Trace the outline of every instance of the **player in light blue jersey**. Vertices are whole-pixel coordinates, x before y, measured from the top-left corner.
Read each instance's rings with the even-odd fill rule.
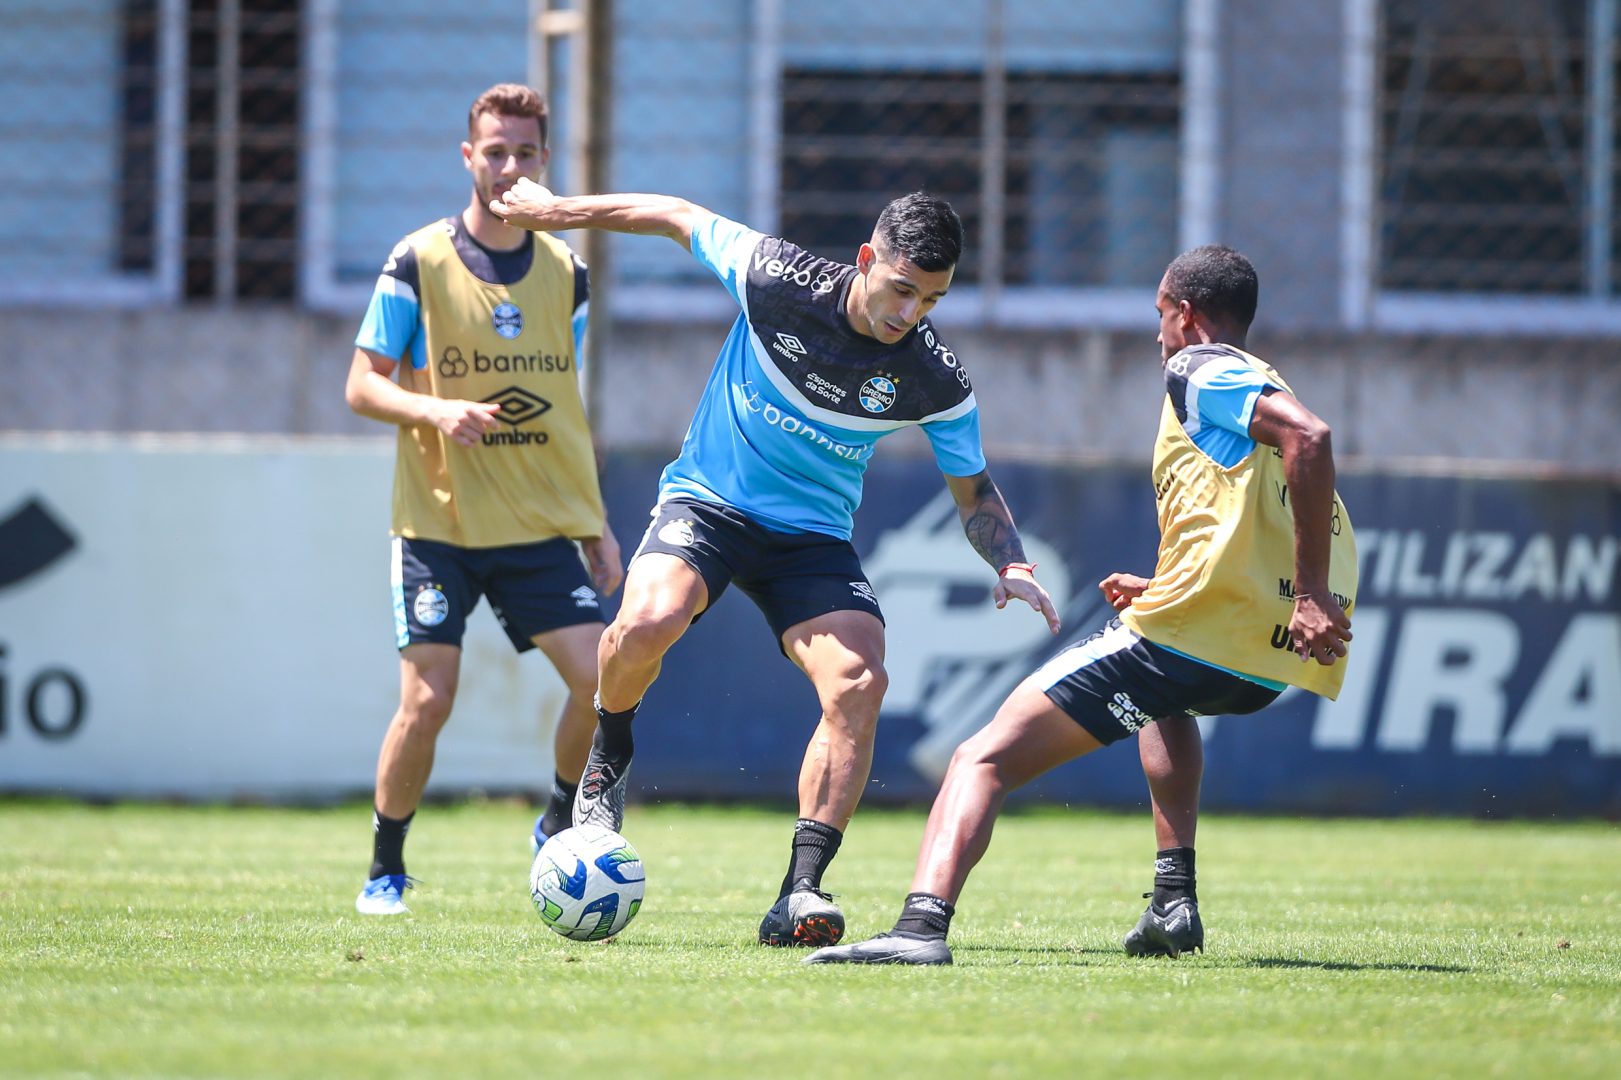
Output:
[[[882,611],[849,540],[864,474],[879,439],[904,427],[922,427],[957,505],[969,541],[998,575],[993,595],[998,608],[1015,598],[1031,605],[1057,633],[1060,623],[1048,594],[1035,580],[1007,506],[986,469],[972,384],[963,365],[926,317],[950,286],[962,248],[962,224],[945,201],[918,193],[891,202],[852,265],[821,258],[678,198],[659,195],[611,195],[558,198],[539,185],[521,182],[490,206],[510,224],[541,231],[593,228],[667,236],[688,250],[723,283],[742,310],[719,354],[679,455],[664,471],[651,525],[628,569],[623,604],[599,651],[598,731],[575,803],[575,820],[619,828],[633,743],[630,724],[667,651],[732,582],[763,611],[784,654],[810,678],[821,704],[821,717],[802,764],[792,858],[776,901],[760,925],[759,940],[772,945],[826,945],[842,937],[845,920],[820,885],[867,782],[885,678]]]

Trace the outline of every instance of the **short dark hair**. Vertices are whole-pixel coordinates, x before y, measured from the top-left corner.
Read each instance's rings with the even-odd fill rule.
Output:
[[[1258,299],[1258,277],[1253,265],[1243,254],[1228,246],[1214,244],[1197,247],[1180,254],[1170,263],[1165,275],[1166,293],[1173,302],[1188,301],[1194,309],[1212,317],[1232,320],[1246,329],[1255,317]]]
[[[960,218],[946,200],[923,192],[914,192],[891,201],[880,214],[874,232],[885,242],[891,255],[905,258],[924,271],[934,272],[952,269],[961,258],[964,244],[964,232]]]
[[[536,119],[539,127],[540,146],[544,148],[547,142],[549,122],[549,112],[544,98],[532,88],[521,84],[503,83],[491,87],[479,96],[470,107],[468,119],[469,136],[475,135],[477,118],[482,114],[491,113],[500,116]]]

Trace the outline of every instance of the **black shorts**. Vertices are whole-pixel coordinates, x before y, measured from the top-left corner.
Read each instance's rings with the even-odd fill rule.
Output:
[[[1120,740],[1156,720],[1173,716],[1240,715],[1254,712],[1273,702],[1281,692],[1160,647],[1129,630],[1115,619],[1103,630],[1055,655],[1030,676],[1052,700],[1104,746]]]
[[[850,542],[821,533],[786,533],[767,529],[732,507],[679,497],[662,502],[653,509],[651,523],[632,559],[650,551],[674,555],[691,565],[704,578],[711,607],[732,581],[761,609],[780,644],[785,631],[809,619],[835,611],[860,610],[883,619],[877,599]]]
[[[572,625],[604,622],[599,600],[573,541],[564,538],[493,548],[467,548],[430,540],[394,537],[391,572],[398,648],[422,641],[461,645],[468,615],[484,595],[518,653],[532,648],[534,635]]]

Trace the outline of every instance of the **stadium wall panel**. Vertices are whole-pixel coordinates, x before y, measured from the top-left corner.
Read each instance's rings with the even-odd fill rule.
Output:
[[[388,445],[380,440],[15,436],[0,437],[0,790],[115,797],[326,799],[365,792],[397,688],[387,576]],[[1257,717],[1206,720],[1207,806],[1261,812],[1621,817],[1621,482],[1346,472],[1339,487],[1357,525],[1363,580],[1348,682],[1337,704],[1294,692]],[[1152,494],[1143,467],[1011,464],[994,469],[1066,625],[1056,642],[1031,611],[989,605],[990,573],[970,550],[932,464],[901,453],[873,465],[855,539],[888,618],[890,686],[868,797],[882,802],[927,800],[955,745],[988,719],[1007,691],[1060,645],[1092,633],[1108,617],[1094,583],[1111,570],[1151,571],[1155,538]],[[642,713],[634,797],[788,799],[816,713],[814,698],[745,598],[729,594],[675,648]],[[515,658],[490,617],[472,618],[460,700],[441,744],[433,785],[439,793],[542,788],[550,774],[549,729],[563,690],[541,660]],[[1131,746],[1119,745],[1048,775],[1020,797],[1075,805],[1140,806],[1146,790]],[[627,551],[639,538],[664,455],[612,455],[604,477],[613,520]]]

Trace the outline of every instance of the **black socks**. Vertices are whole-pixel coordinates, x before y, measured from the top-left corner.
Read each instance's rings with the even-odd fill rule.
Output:
[[[374,856],[369,876],[373,879],[387,875],[404,874],[403,847],[414,813],[408,815],[402,819],[387,818],[374,808]]]
[[[842,841],[842,832],[832,826],[810,819],[801,818],[796,821],[790,866],[779,893],[779,899],[794,891],[819,890],[822,877],[837,852]]]
[[[579,782],[565,779],[560,773],[554,773],[554,782],[548,804],[542,820],[541,831],[547,838],[571,826],[573,805]]]
[[[926,893],[913,893],[908,895],[901,914],[894,927],[895,932],[911,935],[915,937],[944,940],[948,933],[951,920],[955,912],[954,905],[940,897]]]
[[[603,709],[598,698],[593,701],[597,717],[598,729],[593,742],[611,758],[622,761],[633,756],[634,744],[631,725],[641,702],[622,712],[610,712]]]
[[[1170,901],[1184,897],[1196,900],[1195,851],[1191,846],[1161,850],[1156,853],[1154,887],[1152,902],[1162,908]]]

